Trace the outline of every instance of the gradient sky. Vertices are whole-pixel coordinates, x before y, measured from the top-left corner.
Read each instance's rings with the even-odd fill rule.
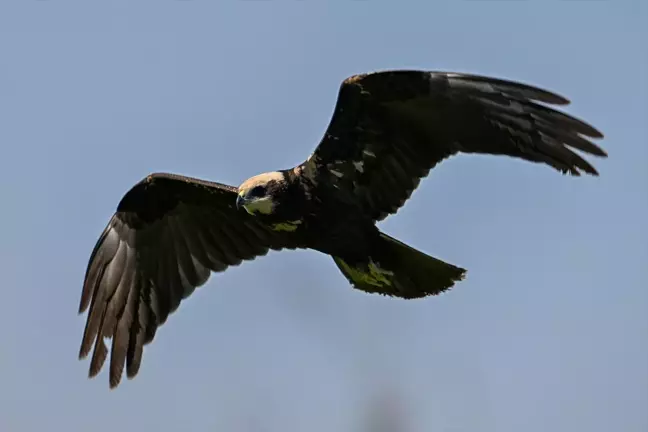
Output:
[[[4,289],[0,310],[0,430],[10,432],[53,430],[78,431],[356,431],[376,395],[389,390],[398,395],[412,431],[493,432],[645,432],[648,428],[648,90],[648,5],[642,1],[499,1],[403,2],[382,0],[130,1],[3,0],[0,5],[0,192],[3,199],[0,250]],[[438,166],[399,213],[380,224],[386,232],[426,252],[468,269],[467,279],[444,296],[409,302],[373,296],[351,289],[328,256],[306,251],[275,253],[215,276],[177,309],[146,349],[139,377],[110,392],[106,371],[93,380],[86,379],[89,362],[76,360],[85,318],[76,314],[87,258],[123,193],[149,172],[169,171],[237,185],[255,173],[293,166],[308,157],[329,122],[341,80],[352,74],[391,67],[472,72],[519,80],[557,91],[574,101],[566,110],[598,127],[607,135],[602,144],[611,157],[593,160],[602,176],[571,178],[543,166],[506,158],[461,155]]]

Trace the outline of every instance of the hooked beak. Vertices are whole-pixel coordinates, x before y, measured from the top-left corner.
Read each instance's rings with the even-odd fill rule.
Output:
[[[239,211],[244,204],[245,204],[245,200],[241,194],[240,193],[237,197],[236,202],[236,206]]]

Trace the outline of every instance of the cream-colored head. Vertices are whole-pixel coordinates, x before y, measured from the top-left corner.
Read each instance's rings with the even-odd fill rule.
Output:
[[[239,191],[236,203],[237,207],[242,207],[250,214],[261,214],[268,215],[273,213],[275,206],[274,198],[285,182],[284,175],[280,172],[270,172],[257,175],[248,179],[241,184],[238,189]]]

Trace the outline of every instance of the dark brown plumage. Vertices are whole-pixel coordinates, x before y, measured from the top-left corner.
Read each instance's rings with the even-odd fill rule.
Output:
[[[353,76],[342,82],[333,116],[324,137],[309,162],[313,166],[309,171],[320,180],[331,182],[352,192],[372,218],[379,220],[397,211],[432,168],[444,159],[461,152],[512,156],[534,162],[543,162],[564,173],[578,175],[582,172],[598,176],[597,171],[572,149],[576,149],[598,156],[606,156],[605,152],[584,137],[603,138],[602,134],[591,126],[575,118],[559,112],[538,103],[565,105],[570,102],[564,97],[527,85],[491,78],[465,74],[415,71],[388,71]]]
[[[294,248],[289,236],[279,235],[253,217],[236,209],[237,189],[230,186],[169,174],[155,174],[147,177],[131,189],[119,203],[117,210],[100,237],[91,255],[82,292],[79,313],[90,307],[79,356],[86,357],[95,343],[95,350],[91,361],[90,376],[97,375],[106,358],[107,350],[101,337],[112,337],[110,376],[110,387],[118,385],[125,365],[129,377],[135,376],[139,369],[143,346],[152,340],[157,329],[178,306],[180,302],[208,280],[211,272],[218,272],[265,254],[271,249]]]
[[[94,347],[89,376],[97,375],[109,354],[102,338],[112,338],[109,380],[111,388],[119,385],[124,367],[130,379],[138,373],[144,345],[152,341],[157,330],[186,297],[208,280],[210,274],[266,254],[270,250],[309,248],[329,255],[354,288],[369,292],[411,299],[442,293],[464,277],[465,270],[410,247],[379,231],[375,223],[398,211],[430,170],[444,159],[461,152],[510,156],[548,165],[564,173],[598,175],[596,169],[573,150],[579,150],[599,157],[607,154],[587,138],[602,138],[602,134],[590,125],[542,104],[567,105],[567,99],[547,91],[513,82],[465,74],[416,71],[389,71],[352,76],[342,83],[333,115],[322,141],[308,160],[294,168],[262,174],[246,180],[239,188],[171,174],[154,174],[145,178],[125,194],[91,254],[86,273],[79,311],[89,310],[79,356],[86,357]]]

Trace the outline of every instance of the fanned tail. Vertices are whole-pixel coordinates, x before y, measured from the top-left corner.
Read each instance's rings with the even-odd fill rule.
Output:
[[[449,289],[457,282],[463,280],[466,270],[425,254],[381,232],[375,247],[370,256],[363,262],[348,263],[339,257],[333,257],[334,261],[340,270],[354,287],[363,291],[408,299],[419,298],[439,294]]]

